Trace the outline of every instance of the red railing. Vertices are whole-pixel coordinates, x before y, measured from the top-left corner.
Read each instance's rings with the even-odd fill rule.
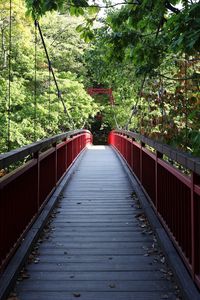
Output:
[[[65,174],[81,151],[88,145],[92,143],[92,136],[90,132],[86,130],[78,130],[61,134],[48,139],[43,140],[28,146],[0,155],[0,170],[14,165],[28,156],[33,157],[29,161],[0,179],[0,270],[2,270],[13,253],[21,241],[26,231],[30,227],[59,182]],[[45,148],[49,150],[44,151]]]
[[[154,141],[141,135],[135,133],[122,130],[111,131],[109,138],[109,143],[121,154],[128,164],[129,168],[133,171],[152,204],[154,210],[158,216],[184,261],[194,280],[200,289],[200,158],[193,158],[188,154],[175,150],[168,146]],[[188,172],[187,176],[177,168],[181,168]]]

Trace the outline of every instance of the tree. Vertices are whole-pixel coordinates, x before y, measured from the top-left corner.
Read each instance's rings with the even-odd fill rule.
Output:
[[[199,8],[199,3],[184,3],[182,11],[160,1],[142,1],[140,5],[124,5],[120,10],[111,10],[102,27],[96,31],[96,38],[93,42],[93,49],[89,51],[90,73],[100,82],[111,86],[115,91],[115,96],[118,100],[116,111],[119,125],[125,128],[128,127],[141,133],[164,141],[199,154],[199,147],[197,143],[199,139],[199,123],[197,119],[199,107],[199,51],[197,46],[199,37],[197,12]],[[179,18],[186,20],[189,17],[191,28],[187,26],[183,27],[183,23],[179,23]],[[182,31],[187,39],[187,44],[184,39],[177,43],[180,37],[178,30]],[[192,27],[194,39],[188,34]],[[160,25],[161,15],[164,22]],[[124,100],[124,91],[126,95]]]
[[[0,123],[1,131],[0,148],[1,152],[7,151],[8,137],[8,123],[10,128],[9,140],[11,149],[30,143],[34,141],[70,128],[81,128],[87,123],[89,118],[94,115],[98,111],[98,107],[90,96],[86,92],[82,82],[85,75],[85,67],[81,55],[86,45],[80,38],[75,28],[76,21],[67,15],[63,16],[57,20],[57,13],[49,14],[41,20],[41,26],[51,59],[59,87],[62,93],[62,97],[71,116],[71,120],[63,111],[63,107],[56,90],[52,76],[49,77],[48,65],[44,50],[38,32],[37,35],[37,52],[35,58],[35,31],[34,24],[31,18],[26,16],[26,8],[23,1],[12,1],[12,20],[11,27],[12,31],[11,42],[12,47],[9,54],[9,42],[10,40],[9,30],[10,26],[9,13],[9,6],[6,0],[0,3],[0,22],[3,32],[0,38],[0,43],[2,46],[0,53],[1,60],[0,65],[1,72],[0,77],[1,88],[0,93]],[[10,108],[9,105],[9,81],[10,85]],[[9,74],[9,55],[11,59],[10,62],[10,77]],[[62,26],[65,29],[61,35],[60,32]],[[37,68],[35,71],[35,62]]]

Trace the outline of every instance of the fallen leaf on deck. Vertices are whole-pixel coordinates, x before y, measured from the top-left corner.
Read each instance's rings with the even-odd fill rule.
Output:
[[[19,298],[18,298],[16,293],[15,292],[11,292],[8,298],[6,299],[9,300],[19,300]]]
[[[74,292],[73,295],[75,297],[80,297],[82,295],[80,293],[76,292]]]
[[[167,273],[167,270],[161,268],[160,271],[163,273]]]
[[[161,298],[162,299],[168,299],[169,297],[167,294],[166,295],[162,295]]]
[[[25,273],[24,273],[21,275],[22,279],[26,279],[30,278],[30,275]]]
[[[6,175],[6,171],[3,169],[1,169],[0,172],[0,177],[2,177]]]
[[[148,225],[145,224],[140,225],[141,228],[144,228]]]
[[[138,209],[141,209],[141,206],[140,205],[136,205],[137,210]]]
[[[161,263],[165,264],[163,263],[165,263],[165,257],[163,257],[160,259]]]
[[[134,217],[138,218],[144,215],[141,213],[139,213]]]

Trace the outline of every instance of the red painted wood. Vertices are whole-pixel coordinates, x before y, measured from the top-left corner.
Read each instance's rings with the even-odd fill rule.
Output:
[[[37,152],[33,153],[33,159],[21,167],[0,179],[0,270],[2,270],[19,243],[24,233],[34,219],[40,211],[42,207],[56,186],[58,182],[62,177],[83,148],[92,143],[92,136],[90,132],[81,130],[79,135],[77,130],[71,137],[70,139],[66,139],[57,144],[55,142],[49,149],[42,153]]]
[[[110,88],[88,88],[87,91],[90,96],[92,96],[96,94],[105,94],[109,95],[109,97],[111,105],[114,105],[114,98],[112,93],[112,89]]]
[[[130,141],[134,134],[124,131],[112,131],[109,136],[109,143],[116,148],[126,161],[130,168],[135,174],[140,181],[150,198],[154,209],[164,226],[184,261],[194,281],[200,287],[200,214],[200,176],[192,172],[192,176],[184,175],[180,170],[163,160],[163,155],[159,152],[154,153],[145,148],[144,142],[140,142]],[[152,139],[149,146],[153,147]],[[180,155],[179,157],[179,165],[180,163]],[[136,136],[139,140],[139,135]]]

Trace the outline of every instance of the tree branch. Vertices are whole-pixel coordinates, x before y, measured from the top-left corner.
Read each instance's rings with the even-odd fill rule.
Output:
[[[175,13],[175,14],[179,14],[180,12],[180,10],[173,6],[172,7],[171,3],[167,0],[165,2],[165,7],[169,10]]]
[[[194,77],[190,77],[176,78],[171,77],[158,73],[157,74],[158,76],[168,79],[168,80],[179,81],[194,80],[195,78]]]
[[[102,6],[97,4],[87,5],[88,6],[84,5],[86,6],[81,5],[77,5],[70,3],[71,4],[66,4],[67,7],[71,7],[84,8],[88,8],[93,7],[97,8],[104,9],[115,7],[119,5],[138,5],[142,4],[140,2],[136,0],[136,1],[131,2],[127,1],[120,2],[108,5]]]
[[[129,5],[140,5],[139,1],[135,1],[131,2],[123,1],[125,2],[120,2],[104,6],[96,5],[91,5],[88,7],[97,7],[106,9],[109,8],[115,7],[119,5],[126,5],[124,4]]]

